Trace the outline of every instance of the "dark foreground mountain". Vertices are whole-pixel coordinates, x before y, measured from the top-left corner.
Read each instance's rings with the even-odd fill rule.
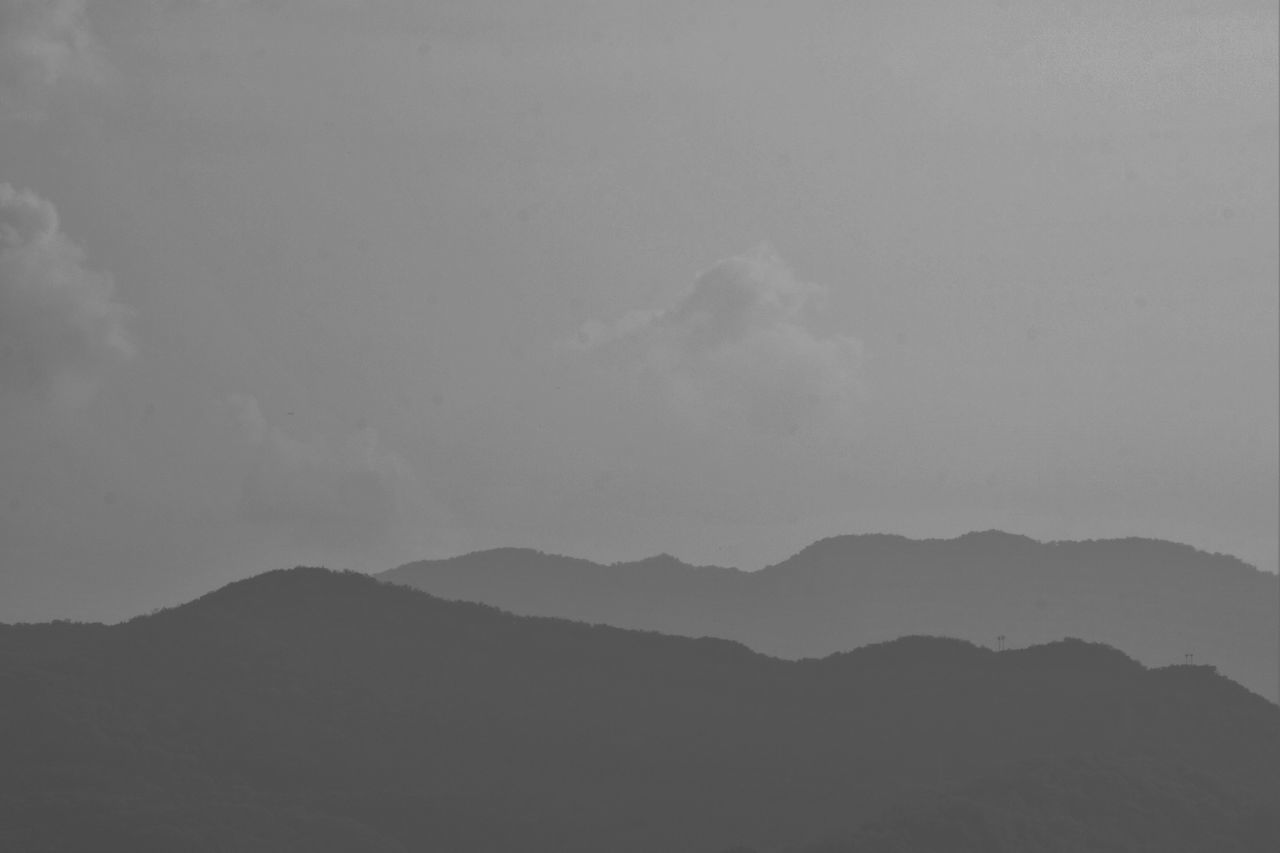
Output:
[[[1274,846],[1280,838],[1280,809],[1275,803],[1243,802],[1226,795],[1204,778],[1189,772],[1136,770],[1103,760],[1036,760],[945,793],[913,796],[866,823],[846,839],[803,847],[802,853],[1057,853],[1061,851],[1128,851],[1156,850],[1166,853],[1200,853],[1204,851],[1262,851]]]
[[[1203,666],[1147,669],[1111,648],[1072,640],[1002,654],[951,639],[910,638],[816,660],[792,662],[765,657],[728,641],[687,639],[546,619],[516,617],[486,606],[445,601],[356,574],[297,568],[238,582],[184,606],[113,626],[67,624],[0,626],[0,850],[43,851],[451,851],[711,853],[739,843],[770,851],[826,838],[855,838],[860,826],[906,800],[996,777],[1018,762],[1099,760],[1135,779],[1192,778],[1241,815],[1280,801],[1280,709]],[[1265,826],[1251,839],[1272,850]]]
[[[843,839],[804,845],[796,853],[1057,853],[1083,851],[1190,853],[1269,850],[1280,837],[1280,808],[1273,803],[1242,802],[1224,794],[1205,779],[1189,772],[1134,770],[1103,760],[1056,759],[1031,761],[950,791],[909,796]],[[752,848],[738,847],[723,853],[758,853]]]
[[[843,536],[820,541],[783,562],[758,572],[690,566],[668,556],[608,566],[520,549],[497,549],[446,560],[412,563],[380,576],[446,598],[488,603],[519,614],[552,616],[686,636],[712,636],[735,640],[766,654],[788,658],[814,657],[910,634],[939,634],[992,646],[1000,634],[1015,646],[1031,645],[1074,636],[1113,645],[1152,667],[1183,661],[1187,653],[1261,694],[1276,700],[1280,642],[1277,578],[1230,557],[1158,540],[1136,539],[1041,543],[1029,538],[991,531],[947,540],[915,540],[885,535]]]

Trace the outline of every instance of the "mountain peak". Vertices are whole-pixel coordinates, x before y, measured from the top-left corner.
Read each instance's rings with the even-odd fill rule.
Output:
[[[1017,544],[1039,545],[1038,541],[1024,535],[1011,533],[997,529],[988,529],[981,531],[971,531],[957,537],[952,541],[970,543]]]

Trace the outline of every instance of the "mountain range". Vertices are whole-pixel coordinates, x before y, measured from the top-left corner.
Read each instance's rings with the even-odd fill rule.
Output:
[[[39,851],[332,851],[490,853],[718,853],[728,849],[850,851],[1069,850],[1073,839],[1092,838],[1096,849],[1193,850],[1274,850],[1280,839],[1280,708],[1202,664],[1147,668],[1110,646],[1071,639],[999,653],[956,638],[906,637],[816,659],[777,660],[725,639],[694,639],[506,613],[490,606],[450,601],[353,573],[298,567],[240,581],[179,607],[113,625],[62,623],[0,626],[0,850]],[[960,848],[953,839],[969,837],[997,842]]]
[[[1161,540],[1135,538],[1068,542],[1041,542],[1022,536],[987,530],[947,539],[914,540],[892,535],[849,535],[820,540],[780,563],[756,572],[686,564],[667,554],[635,562],[606,565],[524,549],[505,548],[404,565],[381,574],[382,578],[450,599],[488,603],[517,614],[551,616],[692,637],[709,636],[735,640],[768,655],[794,659],[821,656],[910,634],[939,634],[995,647],[1001,635],[1009,646],[1032,645],[1074,636],[1113,645],[1149,666],[1202,661],[1263,696],[1276,700],[1280,667],[1280,591],[1275,574],[1262,572],[1235,558]]]

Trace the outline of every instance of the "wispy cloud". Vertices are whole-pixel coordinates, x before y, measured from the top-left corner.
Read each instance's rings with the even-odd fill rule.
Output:
[[[335,441],[319,435],[301,439],[268,422],[255,397],[234,394],[229,401],[253,456],[242,481],[241,510],[247,520],[281,529],[300,544],[349,550],[372,546],[391,536],[401,524],[414,522],[423,492],[412,468],[401,456],[380,446],[377,431],[367,426]]]
[[[85,400],[95,389],[103,369],[132,355],[134,351],[126,326],[131,311],[115,300],[111,277],[85,267],[83,252],[61,230],[55,206],[35,194],[0,183],[0,393],[53,399],[74,404]]]
[[[814,327],[827,289],[796,278],[770,246],[761,246],[749,253],[720,261],[698,277],[689,293],[667,309],[631,312],[611,324],[594,321],[584,324],[568,347],[609,359],[641,382],[656,387],[677,412],[701,424],[736,422],[771,435],[788,435],[824,427],[847,428],[858,414],[861,391],[862,343],[848,334],[823,334]]]
[[[92,79],[100,73],[101,63],[95,40],[89,26],[85,0],[0,0],[0,105],[15,101],[20,107],[29,107],[62,79],[74,77]]]

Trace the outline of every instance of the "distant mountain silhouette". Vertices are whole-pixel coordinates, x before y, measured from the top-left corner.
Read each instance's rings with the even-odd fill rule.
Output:
[[[908,818],[949,792],[990,791],[992,779],[1012,778],[1012,794],[983,793],[979,808],[995,809],[1024,787],[1032,803],[1053,778],[1029,788],[1017,768],[1029,760],[1051,768],[1099,761],[1138,802],[1164,807],[1162,780],[1191,779],[1183,822],[1193,831],[1213,832],[1218,813],[1249,815],[1280,800],[1280,709],[1203,665],[1147,669],[1111,647],[1074,640],[1000,653],[957,640],[912,637],[813,660],[784,662],[724,640],[692,639],[508,614],[484,605],[449,602],[357,574],[295,568],[235,583],[183,606],[112,626],[60,623],[0,627],[0,850],[31,851],[363,851],[712,853],[741,844],[762,851],[828,839],[857,839],[873,820]],[[1062,809],[1084,827],[1129,820],[1143,833],[1147,815],[1090,815],[1097,798],[1043,809],[1050,824]],[[1277,837],[1261,824],[1249,840],[1270,851]]]
[[[823,539],[777,565],[755,572],[689,566],[669,556],[608,566],[521,549],[494,549],[450,559],[410,563],[379,576],[451,599],[488,603],[518,614],[551,616],[687,636],[712,636],[736,640],[764,653],[787,658],[818,656],[912,633],[941,634],[993,646],[1000,634],[1016,647],[1076,636],[1113,645],[1151,667],[1182,662],[1187,653],[1261,694],[1276,700],[1280,641],[1277,578],[1231,557],[1159,540],[1131,539],[1043,543],[1021,536],[989,531],[946,540],[914,540],[892,535],[854,535]]]

